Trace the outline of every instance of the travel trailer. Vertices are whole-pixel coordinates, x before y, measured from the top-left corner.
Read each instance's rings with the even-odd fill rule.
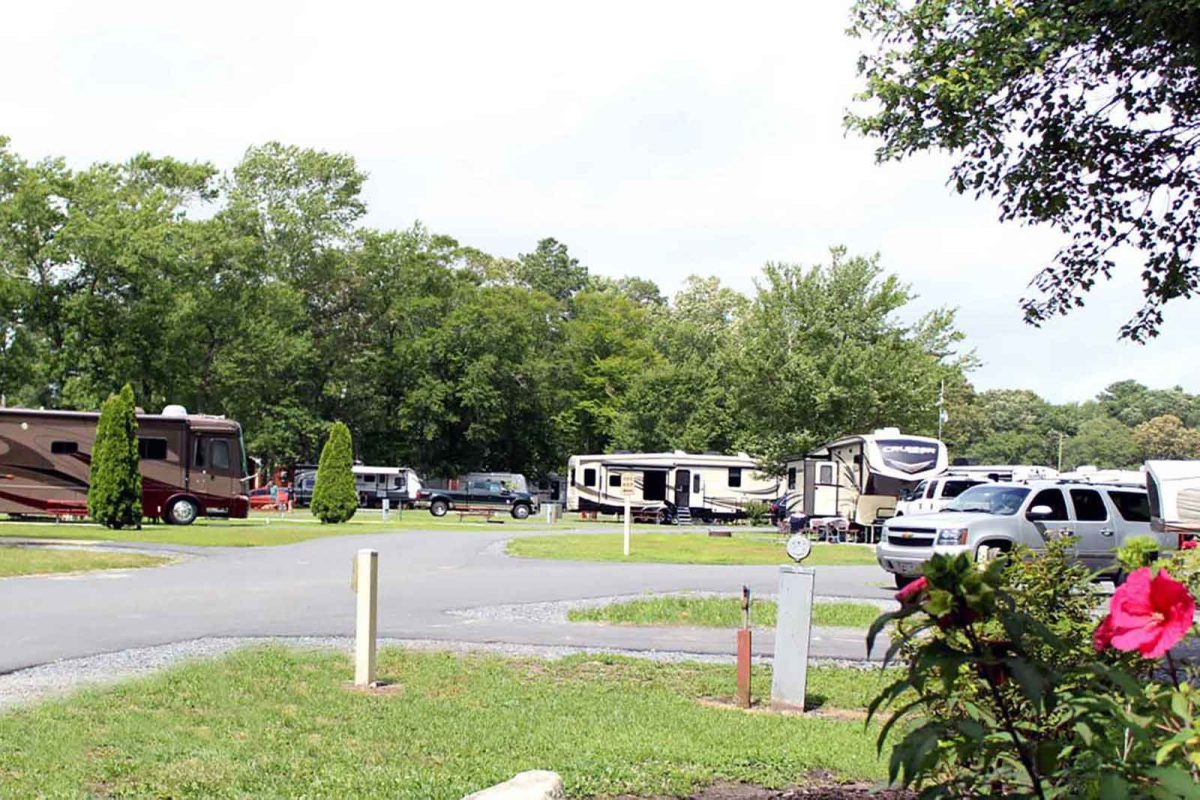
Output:
[[[387,499],[391,508],[412,508],[423,483],[422,479],[413,469],[405,467],[381,467],[356,464],[352,466],[360,507],[382,507],[382,500]],[[316,482],[316,469],[296,473],[294,487],[296,506],[310,506]]]
[[[705,521],[736,519],[745,516],[745,505],[751,501],[769,502],[779,495],[779,480],[761,472],[758,463],[748,455],[690,454],[683,451],[665,453],[575,455],[568,460],[567,510],[610,514],[623,513],[625,498],[621,489],[621,475],[634,473],[634,493],[631,497],[631,509],[637,517],[687,524],[695,517]]]
[[[554,505],[561,506],[565,504],[566,496],[566,481],[559,475],[555,473],[549,473],[537,480],[536,485],[536,493],[539,505]]]
[[[182,406],[164,407],[162,414],[138,414],[138,444],[143,491],[142,497],[143,515],[186,526],[200,515],[245,518],[250,507],[245,482],[249,479],[240,424],[222,417],[189,414]],[[84,412],[0,408],[0,511],[11,515],[44,516],[86,510],[91,458],[99,414]]]
[[[878,519],[894,516],[898,496],[904,491],[945,471],[947,467],[946,445],[934,438],[902,434],[897,428],[883,428],[868,434],[847,436],[831,442],[806,455],[789,459],[786,466],[789,512],[816,518],[840,517],[857,526],[873,525]]]
[[[1177,533],[1181,542],[1200,536],[1200,461],[1162,460],[1152,460],[1145,463],[1152,530],[1161,533]]]

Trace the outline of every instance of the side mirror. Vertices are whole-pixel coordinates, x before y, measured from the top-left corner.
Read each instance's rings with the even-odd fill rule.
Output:
[[[1053,512],[1052,508],[1047,505],[1037,505],[1030,508],[1027,515],[1030,519],[1039,518],[1045,518],[1050,516]]]

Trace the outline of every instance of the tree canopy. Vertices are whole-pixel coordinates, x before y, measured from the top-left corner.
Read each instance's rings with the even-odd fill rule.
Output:
[[[1122,335],[1140,341],[1157,334],[1166,302],[1193,296],[1200,287],[1196,248],[1200,211],[1200,8],[1194,0],[1078,0],[1072,2],[945,0],[857,0],[853,10],[851,33],[868,41],[858,69],[866,84],[847,122],[853,129],[879,139],[878,160],[900,159],[921,151],[944,150],[957,156],[949,178],[955,191],[999,199],[1001,219],[1053,225],[1069,240],[1032,281],[1037,293],[1022,301],[1026,319],[1035,325],[1083,304],[1085,295],[1100,279],[1110,277],[1125,253],[1141,261],[1144,302],[1122,329]]]

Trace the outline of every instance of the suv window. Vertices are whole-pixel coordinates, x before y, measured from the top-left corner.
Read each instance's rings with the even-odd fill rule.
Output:
[[[1108,493],[1122,518],[1126,521],[1135,522],[1150,522],[1150,509],[1148,495],[1142,492],[1109,490]]]
[[[1048,506],[1051,510],[1051,514],[1040,518],[1040,521],[1064,521],[1068,519],[1067,509],[1062,492],[1057,489],[1044,489],[1036,495],[1029,505],[1029,509],[1041,505]]]
[[[921,481],[914,487],[907,491],[905,499],[916,499],[922,497],[927,485],[927,481]]]
[[[1099,493],[1091,489],[1071,489],[1070,494],[1077,521],[1106,521],[1108,517],[1107,509]]]
[[[928,499],[933,497],[937,490],[938,482],[936,481],[932,481],[927,484],[924,494],[924,498]]]
[[[979,484],[981,482],[968,480],[946,480],[942,489],[942,498],[954,498],[960,495],[967,489]]]

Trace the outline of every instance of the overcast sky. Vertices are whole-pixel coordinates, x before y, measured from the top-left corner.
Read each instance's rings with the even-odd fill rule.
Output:
[[[1018,302],[1030,278],[1056,251],[1056,234],[997,223],[994,206],[953,195],[945,185],[948,161],[933,156],[875,166],[870,142],[843,133],[842,115],[855,89],[856,42],[844,36],[849,1],[718,4],[651,2],[602,4],[503,2],[210,2],[41,2],[6,4],[0,27],[0,129],[24,157],[63,155],[76,167],[143,151],[233,166],[249,145],[271,140],[350,153],[371,176],[366,191],[372,227],[401,228],[415,221],[497,255],[515,256],[548,235],[563,241],[595,274],[648,276],[672,294],[688,274],[713,275],[746,292],[764,261],[819,262],[832,244],[882,256],[884,266],[912,285],[921,308],[954,305],[969,341],[985,364],[972,376],[978,388],[1023,387],[1057,401],[1087,399],[1112,381],[1132,377],[1152,386],[1200,390],[1194,343],[1200,339],[1200,303],[1171,303],[1163,336],[1146,347],[1117,342],[1117,329],[1139,305],[1136,268],[1094,294],[1086,309],[1037,331],[1022,324]]]

